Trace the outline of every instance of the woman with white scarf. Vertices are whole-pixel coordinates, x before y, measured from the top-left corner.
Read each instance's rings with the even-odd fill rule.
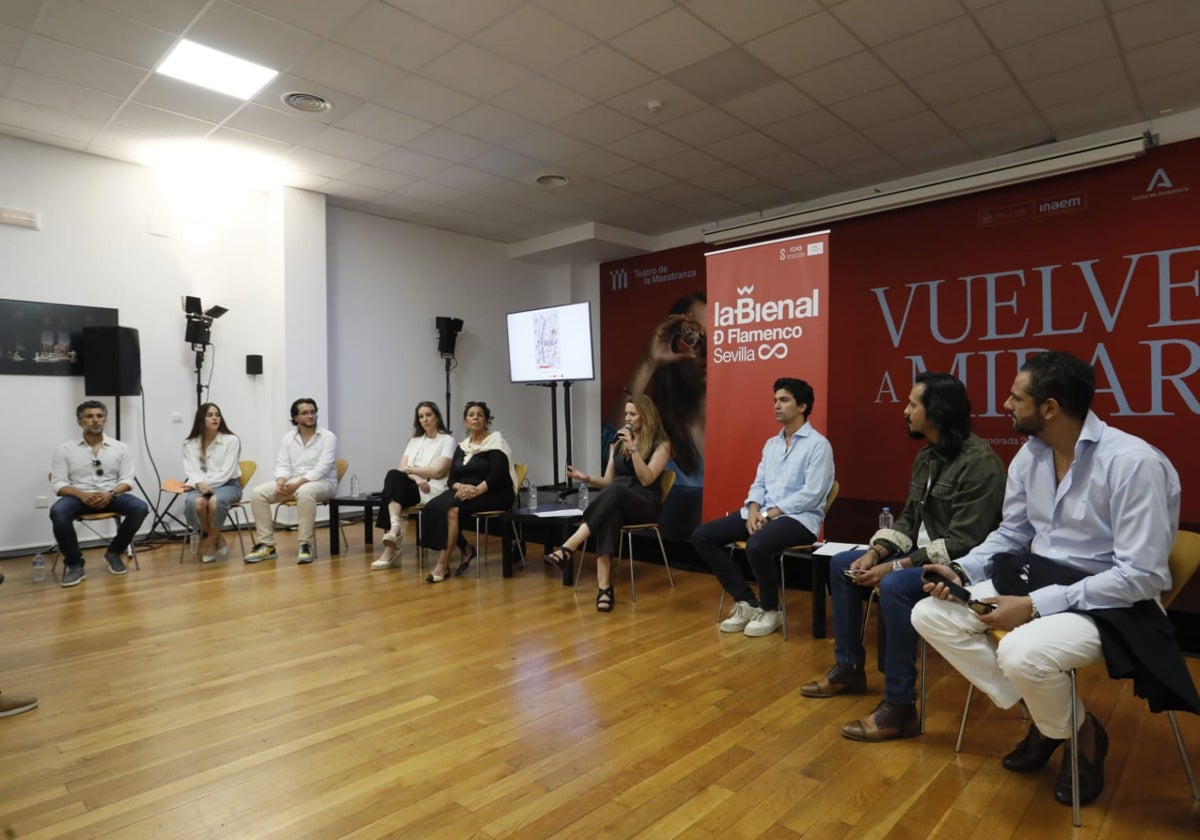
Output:
[[[517,485],[511,450],[501,433],[488,430],[493,417],[485,402],[467,402],[463,418],[469,432],[455,451],[448,478],[449,489],[429,501],[424,510],[421,535],[424,546],[439,551],[436,567],[426,577],[427,583],[438,583],[449,577],[449,557],[452,546],[457,545],[462,560],[454,570],[454,576],[460,576],[468,569],[476,551],[460,533],[461,518],[486,510],[505,510],[513,505]]]

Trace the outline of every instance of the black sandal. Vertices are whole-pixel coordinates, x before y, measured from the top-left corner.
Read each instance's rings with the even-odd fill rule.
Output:
[[[545,560],[561,570],[569,565],[574,552],[564,546],[561,546],[545,556]]]
[[[614,601],[614,593],[612,585],[608,587],[599,589],[596,598],[596,608],[598,612],[605,613],[609,613],[613,611]]]
[[[454,569],[453,574],[456,577],[462,576],[468,569],[472,561],[475,557],[477,553],[476,549],[468,543],[464,548],[460,549],[462,558],[460,564]]]

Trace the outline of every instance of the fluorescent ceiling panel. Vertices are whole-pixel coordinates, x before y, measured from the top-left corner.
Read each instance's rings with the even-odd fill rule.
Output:
[[[277,71],[185,39],[180,41],[158,68],[157,72],[192,84],[245,100],[252,97],[277,75]]]

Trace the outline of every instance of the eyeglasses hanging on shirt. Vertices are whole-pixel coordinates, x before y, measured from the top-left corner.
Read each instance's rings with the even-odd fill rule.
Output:
[[[103,477],[104,473],[104,470],[99,459],[93,459],[92,464],[94,475]]]

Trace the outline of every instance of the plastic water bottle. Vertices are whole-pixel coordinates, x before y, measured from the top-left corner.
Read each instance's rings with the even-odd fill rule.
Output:
[[[352,474],[350,485],[350,493],[353,498],[359,498],[359,480],[357,474]]]
[[[589,486],[585,483],[580,483],[577,496],[578,506],[581,510],[586,509],[589,501]]]
[[[534,482],[530,481],[528,495],[528,508],[535,511],[538,507],[538,503],[537,486]]]
[[[39,582],[44,581],[46,576],[45,567],[45,559],[39,551],[34,557],[32,563],[32,579]]]
[[[894,519],[891,510],[889,506],[884,506],[878,518],[879,529],[890,529],[893,527]]]
[[[200,541],[200,534],[197,532],[191,532],[188,537],[189,541],[189,553],[194,557],[198,554]]]

